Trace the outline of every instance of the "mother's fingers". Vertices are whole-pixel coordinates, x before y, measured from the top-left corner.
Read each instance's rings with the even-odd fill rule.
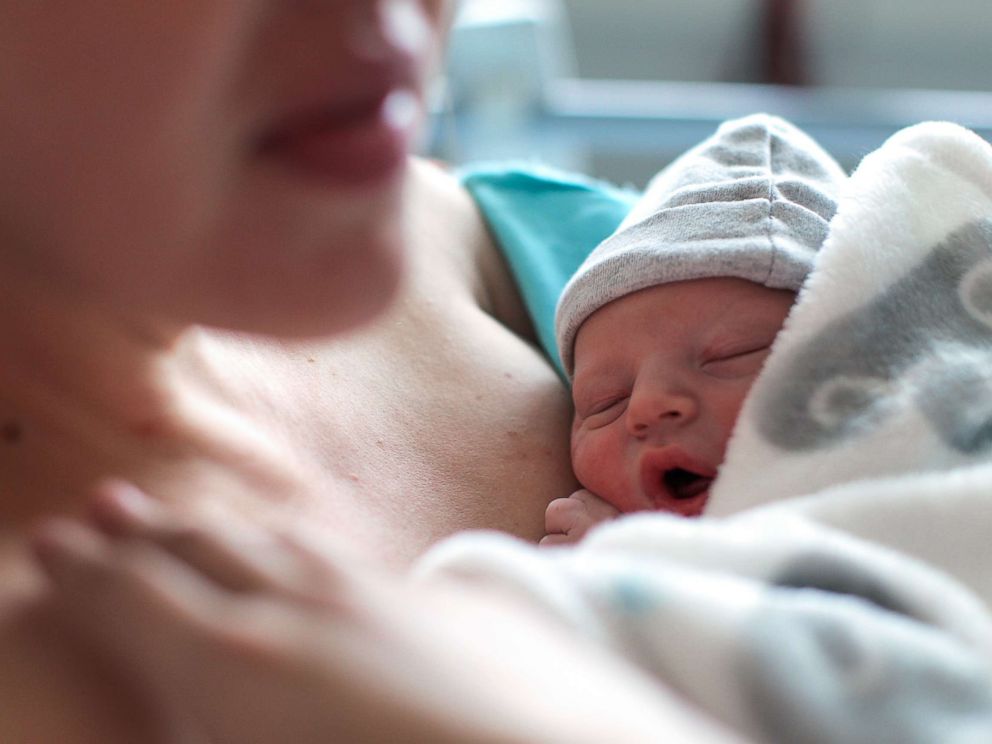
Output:
[[[51,581],[59,609],[80,625],[89,636],[117,655],[158,670],[156,676],[172,685],[191,669],[209,669],[209,654],[247,658],[292,652],[310,614],[295,611],[293,605],[267,593],[247,595],[231,593],[154,543],[139,541],[114,541],[76,521],[56,519],[44,524],[34,536],[33,546],[39,563]]]
[[[114,659],[133,681],[144,690],[166,726],[178,732],[174,740],[184,742],[205,741],[244,744],[268,744],[280,740],[303,741],[300,737],[283,739],[251,721],[258,717],[263,723],[274,717],[266,702],[306,670],[300,639],[306,640],[309,617],[263,597],[236,595],[223,589],[153,543],[110,539],[85,525],[67,520],[52,520],[39,530],[33,543],[40,564],[51,579],[59,611],[83,637]]]
[[[174,693],[172,681],[183,677],[179,667],[189,653],[200,656],[189,634],[176,630],[198,624],[181,603],[176,603],[170,593],[160,594],[142,578],[146,571],[142,564],[146,558],[132,555],[120,556],[101,534],[81,524],[65,520],[52,520],[35,535],[34,546],[41,566],[47,573],[55,589],[53,596],[59,619],[70,621],[66,627],[105,653],[116,662],[145,705],[155,714],[162,741],[207,744],[210,740],[203,728],[188,712],[188,708]],[[128,566],[124,575],[108,569],[118,563]],[[184,617],[179,626],[170,620],[177,616]]]
[[[218,626],[218,619],[236,615],[220,596],[192,571],[153,546],[129,543],[112,543],[99,533],[82,524],[67,520],[53,520],[40,527],[34,538],[34,547],[39,563],[52,582],[60,611],[97,644],[114,651],[114,655],[145,660],[167,678],[180,676],[190,654],[197,655],[196,638],[200,631]]]
[[[155,612],[164,611],[187,616],[194,623],[202,620],[196,608],[210,606],[212,616],[217,600],[214,594],[197,574],[155,547],[137,542],[110,542],[105,536],[83,524],[67,519],[53,519],[42,525],[34,536],[33,546],[40,565],[63,596],[92,599],[94,606],[105,608],[107,625],[115,624],[113,607],[122,608],[136,617],[154,606]]]
[[[123,482],[109,481],[98,487],[92,506],[93,521],[107,534],[126,541],[146,541],[173,555],[224,589],[234,592],[288,592],[302,581],[300,575],[304,568],[300,562],[275,535],[232,514],[221,515],[217,513],[194,515],[182,513],[150,497],[135,487]]]

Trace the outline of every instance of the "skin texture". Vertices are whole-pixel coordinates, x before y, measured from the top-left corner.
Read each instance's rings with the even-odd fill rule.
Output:
[[[709,490],[685,500],[650,491],[659,478],[651,463],[669,466],[672,462],[713,478],[725,455],[727,444],[746,396],[756,378],[793,303],[795,294],[730,277],[677,282],[639,291],[611,303],[594,313],[581,327],[576,340],[573,397],[575,408],[571,440],[572,459],[576,474],[585,490],[550,506],[545,520],[551,543],[570,542],[584,534],[591,525],[618,512],[658,509],[694,516],[701,512]]]

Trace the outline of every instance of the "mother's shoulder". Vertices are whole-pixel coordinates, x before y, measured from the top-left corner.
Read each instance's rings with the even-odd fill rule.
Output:
[[[407,227],[413,266],[412,275],[416,281],[418,267],[426,267],[430,275],[442,274],[455,294],[461,293],[476,306],[518,335],[533,341],[531,322],[505,258],[475,200],[456,173],[442,164],[420,159],[412,159],[407,195]]]

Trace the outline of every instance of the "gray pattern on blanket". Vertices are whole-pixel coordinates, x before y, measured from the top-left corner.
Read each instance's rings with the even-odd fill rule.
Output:
[[[786,744],[831,744],[835,742],[874,744],[944,744],[987,741],[992,725],[992,699],[984,666],[971,651],[925,625],[879,611],[854,599],[844,603],[828,593],[772,589],[766,604],[754,614],[738,665],[748,706],[764,741]]]
[[[840,741],[900,744],[946,742],[950,731],[955,742],[984,741],[992,725],[992,694],[985,671],[972,652],[914,618],[915,613],[890,590],[883,576],[875,575],[869,567],[831,554],[814,552],[792,558],[769,585],[766,603],[754,614],[738,665],[751,712],[767,741],[795,744],[817,744]]]
[[[757,403],[757,420],[762,436],[785,450],[814,449],[873,430],[896,411],[915,404],[950,448],[966,454],[980,454],[992,448],[992,219],[982,219],[965,224],[931,249],[926,260],[875,300],[832,323],[793,353],[791,363],[779,372]]]
[[[771,582],[774,586],[812,589],[857,597],[890,612],[916,618],[916,614],[908,604],[891,591],[883,577],[874,575],[866,567],[830,554],[810,552],[791,558],[787,565]]]

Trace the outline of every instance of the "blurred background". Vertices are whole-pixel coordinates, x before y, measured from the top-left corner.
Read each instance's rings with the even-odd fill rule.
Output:
[[[807,131],[850,170],[897,129],[923,120],[942,119],[963,124],[992,140],[992,0],[613,0],[462,0],[456,14],[443,83],[437,89],[431,130],[424,147],[427,154],[455,165],[508,158],[534,160],[639,187],[668,161],[710,134],[721,120],[759,111],[781,114]]]

